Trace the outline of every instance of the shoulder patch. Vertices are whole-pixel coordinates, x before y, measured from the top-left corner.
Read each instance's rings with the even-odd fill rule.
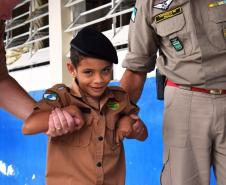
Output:
[[[135,7],[133,7],[133,10],[131,16],[131,21],[134,22],[135,22],[135,20],[137,12],[137,8]]]
[[[153,6],[154,8],[163,10],[167,10],[173,1],[174,0],[164,0],[164,1]]]
[[[51,101],[55,101],[59,99],[59,95],[55,92],[45,92],[43,96],[43,99],[46,100]]]

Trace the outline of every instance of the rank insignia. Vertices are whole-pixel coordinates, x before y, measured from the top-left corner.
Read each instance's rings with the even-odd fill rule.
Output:
[[[110,101],[107,103],[107,107],[112,110],[117,110],[119,107],[119,103],[118,102]]]
[[[211,8],[222,5],[226,4],[226,0],[222,0],[224,1],[219,1],[210,3],[209,2],[208,7]]]
[[[153,6],[155,8],[163,10],[167,10],[172,2],[174,1],[172,0],[164,0],[164,1],[160,3]]]
[[[178,7],[169,11],[165,12],[162,13],[157,15],[156,17],[155,15],[155,19],[156,23],[158,23],[167,19],[171,18],[180,14],[184,12],[183,11],[181,7]]]
[[[58,98],[58,94],[54,92],[50,93],[45,93],[43,96],[44,100],[52,101],[56,101]]]
[[[183,49],[183,45],[179,38],[177,37],[170,39],[171,44],[177,52],[182,50]]]
[[[135,7],[134,7],[132,12],[131,19],[132,22],[135,22],[135,20],[137,12],[137,8]]]

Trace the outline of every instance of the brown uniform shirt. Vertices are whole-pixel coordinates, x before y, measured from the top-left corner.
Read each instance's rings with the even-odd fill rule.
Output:
[[[124,67],[136,71],[148,72],[154,69],[158,50],[160,51],[160,55],[157,60],[157,65],[160,71],[171,80],[178,84],[198,86],[206,88],[226,89],[226,5],[225,1],[207,0],[170,0],[163,2],[163,0],[137,0],[130,25],[129,36],[129,51],[123,64]]]
[[[64,107],[73,104],[77,105],[80,109],[84,116],[86,124],[78,131],[55,138],[50,138],[48,148],[47,171],[46,175],[47,185],[124,185],[125,177],[125,164],[123,144],[117,145],[115,143],[115,135],[116,123],[120,116],[129,114],[137,111],[137,107],[131,104],[127,94],[119,87],[109,87],[101,98],[99,106],[94,103],[87,97],[80,93],[79,89],[72,93],[70,89],[61,84],[53,87],[45,92],[43,100],[38,103],[38,107],[42,110],[46,110],[55,107]]]
[[[0,80],[1,80],[7,76],[8,74],[6,66],[5,48],[4,47],[3,39],[5,27],[4,21],[2,20],[0,20]]]

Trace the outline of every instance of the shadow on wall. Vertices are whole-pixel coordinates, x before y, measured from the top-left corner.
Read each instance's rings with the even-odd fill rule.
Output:
[[[0,185],[45,185],[45,174],[46,154],[47,136],[43,134],[39,134],[34,136],[22,136],[21,129],[22,122],[11,115],[2,110],[0,112]],[[127,172],[126,185],[160,185],[160,175],[162,167],[162,124],[163,102],[156,99],[155,82],[155,78],[151,78],[146,81],[142,96],[138,104],[140,108],[140,116],[147,126],[148,127],[149,135],[148,139],[144,142],[139,142],[135,140],[124,140],[125,145]],[[38,101],[41,98],[43,91],[36,91],[29,94]],[[118,85],[115,81],[112,85]],[[213,185],[216,183],[212,182],[211,184]]]

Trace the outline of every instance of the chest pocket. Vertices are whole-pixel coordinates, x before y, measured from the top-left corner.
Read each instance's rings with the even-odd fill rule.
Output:
[[[92,134],[93,127],[95,119],[94,120],[93,116],[87,116],[85,119],[85,125],[79,130],[69,134],[67,134],[56,138],[59,138],[60,142],[62,142],[68,146],[75,147],[87,147],[90,143],[91,138]]]
[[[226,4],[218,5],[216,0],[214,1],[209,1],[209,4],[206,6],[209,6],[208,11],[209,18],[210,22],[208,26],[208,36],[210,41],[212,45],[220,50],[225,50],[226,48]]]
[[[185,12],[184,12],[187,5],[185,4],[189,1],[187,0],[182,0],[178,1],[175,1],[176,5],[175,7],[164,12],[158,13],[154,18],[154,26],[158,35],[161,37],[161,46],[162,50],[167,52],[168,53],[174,53],[177,55],[188,55],[190,54],[192,50],[191,33],[187,31],[186,26]],[[173,39],[178,39],[177,45],[178,43],[181,48],[182,49],[177,50],[176,46],[172,44],[172,40],[175,40]]]

